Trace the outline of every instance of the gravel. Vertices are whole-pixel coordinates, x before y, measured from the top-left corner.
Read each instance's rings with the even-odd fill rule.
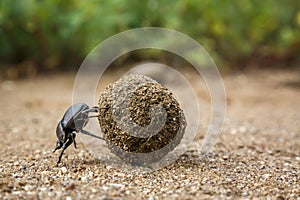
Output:
[[[300,136],[299,123],[300,115],[299,104],[300,100],[299,79],[299,71],[274,70],[270,71],[252,71],[224,76],[228,97],[228,110],[223,132],[213,151],[207,155],[199,155],[199,150],[210,116],[204,114],[209,112],[209,95],[205,94],[205,88],[199,86],[198,97],[203,101],[200,129],[200,133],[192,147],[174,163],[151,173],[123,168],[114,168],[101,162],[92,156],[78,139],[78,149],[70,148],[65,152],[63,162],[56,167],[57,154],[52,153],[56,141],[55,130],[56,125],[67,107],[71,104],[72,90],[74,75],[67,75],[55,76],[9,82],[9,88],[4,81],[0,88],[2,114],[0,117],[2,138],[0,143],[1,147],[0,178],[0,199],[155,199],[288,199],[300,199],[300,193]]]

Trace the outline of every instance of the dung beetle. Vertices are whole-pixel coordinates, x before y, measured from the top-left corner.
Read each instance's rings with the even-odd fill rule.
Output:
[[[76,133],[80,132],[86,135],[88,135],[102,140],[104,139],[91,133],[83,129],[86,125],[91,117],[98,117],[96,116],[89,116],[88,114],[91,112],[97,113],[99,109],[98,108],[97,106],[90,108],[87,104],[83,103],[77,103],[68,108],[60,122],[58,124],[56,130],[56,135],[58,139],[56,145],[55,150],[54,148],[53,153],[57,150],[61,148],[62,148],[57,164],[57,166],[60,162],[63,154],[66,148],[67,149],[73,142],[76,149],[76,144],[75,140],[76,134]]]

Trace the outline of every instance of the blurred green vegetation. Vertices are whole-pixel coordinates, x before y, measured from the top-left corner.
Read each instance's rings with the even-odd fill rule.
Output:
[[[149,0],[145,1],[137,0],[126,1],[122,0],[63,0],[0,0],[0,71],[7,71],[14,69],[18,69],[24,72],[33,73],[50,70],[77,68],[86,55],[101,41],[115,34],[128,29],[149,26],[154,26],[174,29],[190,36],[199,42],[211,55],[221,67],[244,65],[254,59],[265,58],[282,61],[299,59],[300,51],[300,0],[294,0],[278,1],[274,0],[245,0],[241,1],[197,0]]]

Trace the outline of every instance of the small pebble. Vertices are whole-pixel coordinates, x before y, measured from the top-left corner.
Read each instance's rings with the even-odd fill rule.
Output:
[[[88,182],[89,180],[90,179],[86,176],[82,176],[84,177],[81,177],[81,180],[84,182]]]
[[[75,189],[75,183],[72,182],[68,184],[65,189],[67,190],[71,190]]]
[[[66,167],[63,167],[62,166],[61,171],[63,174],[67,173],[67,171],[68,171]]]
[[[43,192],[47,191],[47,188],[46,187],[42,187],[39,189]]]

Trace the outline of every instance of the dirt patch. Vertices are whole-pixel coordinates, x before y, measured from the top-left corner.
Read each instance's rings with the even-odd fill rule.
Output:
[[[11,82],[5,81],[0,84],[1,105],[0,130],[2,137],[0,143],[1,158],[0,169],[0,199],[109,199],[114,198],[139,199],[154,199],[171,198],[186,199],[239,198],[268,197],[282,199],[288,198],[295,199],[300,198],[300,178],[299,174],[300,158],[300,90],[298,86],[300,81],[300,74],[298,70],[289,71],[285,70],[262,70],[242,72],[223,76],[227,94],[227,115],[223,132],[213,152],[205,156],[200,156],[198,152],[209,121],[209,104],[210,100],[204,87],[200,86],[196,93],[203,104],[201,111],[200,134],[194,146],[173,164],[157,171],[150,173],[140,173],[113,168],[92,157],[78,139],[78,150],[71,147],[66,151],[61,164],[57,168],[56,163],[58,155],[52,153],[56,141],[55,130],[57,123],[72,102],[72,91],[75,74],[66,74]],[[106,86],[110,77],[105,77],[100,90]]]

